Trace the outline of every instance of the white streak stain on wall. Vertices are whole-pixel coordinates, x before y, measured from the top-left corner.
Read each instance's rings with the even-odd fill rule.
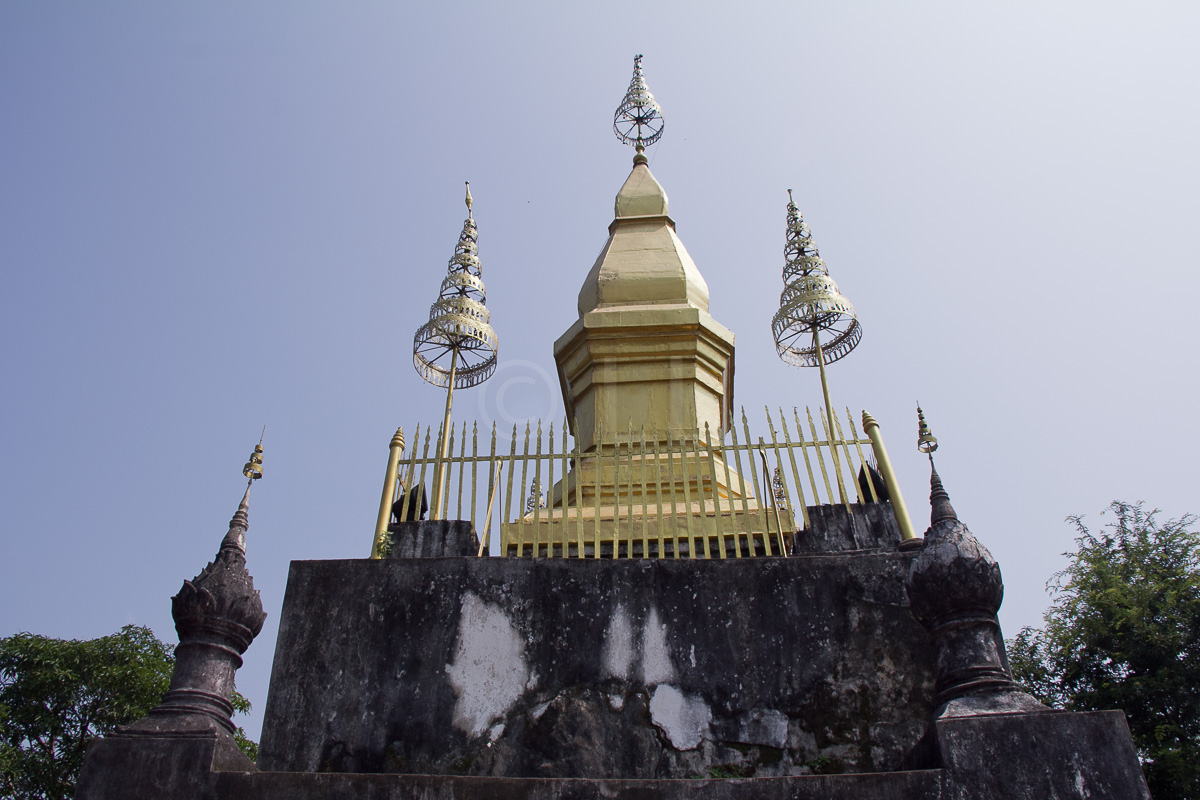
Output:
[[[523,692],[530,677],[529,668],[525,661],[522,641],[518,632],[500,607],[485,602],[475,594],[468,592],[464,597],[461,613],[457,647],[453,663],[445,667],[457,697],[454,712],[454,726],[473,737],[481,735],[493,721],[504,717]]]

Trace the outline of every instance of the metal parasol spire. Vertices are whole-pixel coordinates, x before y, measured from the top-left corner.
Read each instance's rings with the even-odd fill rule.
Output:
[[[663,112],[646,84],[641,65],[643,55],[635,55],[633,75],[626,93],[614,116],[613,132],[621,142],[636,147],[635,163],[646,163],[644,151],[646,147],[656,142],[661,138],[664,126]]]
[[[468,215],[448,267],[448,273],[441,285],[439,297],[431,307],[429,319],[414,335],[414,366],[423,379],[436,386],[448,388],[437,464],[434,473],[433,501],[430,510],[430,519],[437,519],[440,514],[444,466],[449,440],[449,428],[454,388],[470,388],[488,379],[497,367],[498,339],[491,325],[477,245],[478,233],[472,210],[473,200],[467,181],[465,199]]]
[[[918,415],[918,450],[929,457],[931,464],[933,463],[933,454],[938,448],[938,442],[937,438],[933,436],[925,418],[923,411],[918,403],[917,407]]]
[[[784,288],[781,294],[779,311],[773,316],[772,327],[778,353],[785,362],[793,365],[819,368],[831,442],[834,435],[834,419],[825,367],[849,354],[861,342],[862,330],[852,304],[841,293],[837,285],[830,277],[807,224],[800,213],[789,188],[789,202],[787,208],[787,239],[785,247]],[[836,462],[836,449],[831,448]]]

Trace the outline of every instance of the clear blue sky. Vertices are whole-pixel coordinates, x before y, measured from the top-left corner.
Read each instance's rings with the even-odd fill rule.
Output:
[[[1038,621],[1047,601],[1043,586],[1073,542],[1066,514],[1097,515],[1111,499],[1145,500],[1177,516],[1196,504],[1196,221],[1200,216],[1200,12],[1193,3],[814,3],[536,4],[229,2],[10,2],[0,5],[0,416],[0,636],[24,629],[59,637],[94,637],[135,622],[174,642],[168,599],[212,557],[242,492],[241,466],[266,423],[266,476],[252,492],[249,562],[270,617],[238,680],[257,708],[247,726],[258,733],[289,561],[367,556],[391,432],[439,419],[442,396],[413,372],[410,340],[434,296],[463,220],[462,180],[472,181],[489,305],[501,343],[501,369],[490,383],[456,398],[456,418],[487,421],[562,414],[550,346],[575,318],[575,294],[600,248],[632,153],[613,139],[610,123],[638,52],[667,119],[665,136],[649,153],[682,238],[709,283],[713,315],[737,334],[737,399],[758,428],[764,406],[819,404],[817,374],[784,366],[774,354],[768,325],[780,293],[786,193],[792,187],[834,277],[857,308],[866,332],[861,347],[830,371],[836,401],[878,418],[919,528],[927,521],[927,465],[915,449],[915,402],[920,399],[939,439],[938,465],[960,515],[1000,560],[1008,589],[1001,617],[1007,634]]]

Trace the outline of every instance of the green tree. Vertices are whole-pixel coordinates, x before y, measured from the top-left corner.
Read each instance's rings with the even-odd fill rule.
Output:
[[[92,739],[142,718],[160,702],[169,685],[174,660],[171,649],[144,627],[126,626],[118,633],[92,640],[60,640],[23,632],[0,640],[0,797],[50,799],[71,798],[87,746]],[[257,747],[239,727],[237,737],[239,745],[252,759],[257,757]],[[247,712],[251,704],[236,691],[233,704],[238,711]]]
[[[1153,795],[1158,800],[1195,800],[1200,798],[1200,533],[1192,529],[1197,517],[1189,515],[1159,523],[1157,510],[1147,512],[1141,503],[1113,502],[1107,511],[1116,517],[1102,532],[1092,533],[1078,516],[1067,518],[1076,527],[1078,552],[1066,554],[1071,561],[1047,584],[1053,598],[1042,629],[1024,628],[1008,646],[1013,675],[1046,703],[1072,711],[1124,709]]]

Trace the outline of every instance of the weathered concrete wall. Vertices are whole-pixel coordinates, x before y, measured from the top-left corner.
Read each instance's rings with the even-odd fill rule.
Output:
[[[930,731],[935,760],[947,769],[945,800],[974,800],[985,797],[994,800],[1057,800],[1064,798],[1151,800],[1124,714],[1118,710],[1086,713],[1064,713],[1000,714],[939,720]]]
[[[793,552],[797,555],[815,554],[897,546],[901,539],[891,502],[880,503],[852,504],[848,513],[843,505],[821,505],[808,507],[809,526],[795,534]]]
[[[928,636],[910,615],[902,582],[911,557],[892,550],[805,557],[721,561],[455,558],[293,562],[282,617],[263,733],[260,768],[273,771],[384,772],[510,776],[681,778],[900,770],[932,717],[932,658]]]
[[[452,556],[476,556],[479,545],[478,538],[469,521],[455,520],[422,520],[418,521],[395,522],[388,526],[389,540],[389,549],[386,558],[434,558]]]

